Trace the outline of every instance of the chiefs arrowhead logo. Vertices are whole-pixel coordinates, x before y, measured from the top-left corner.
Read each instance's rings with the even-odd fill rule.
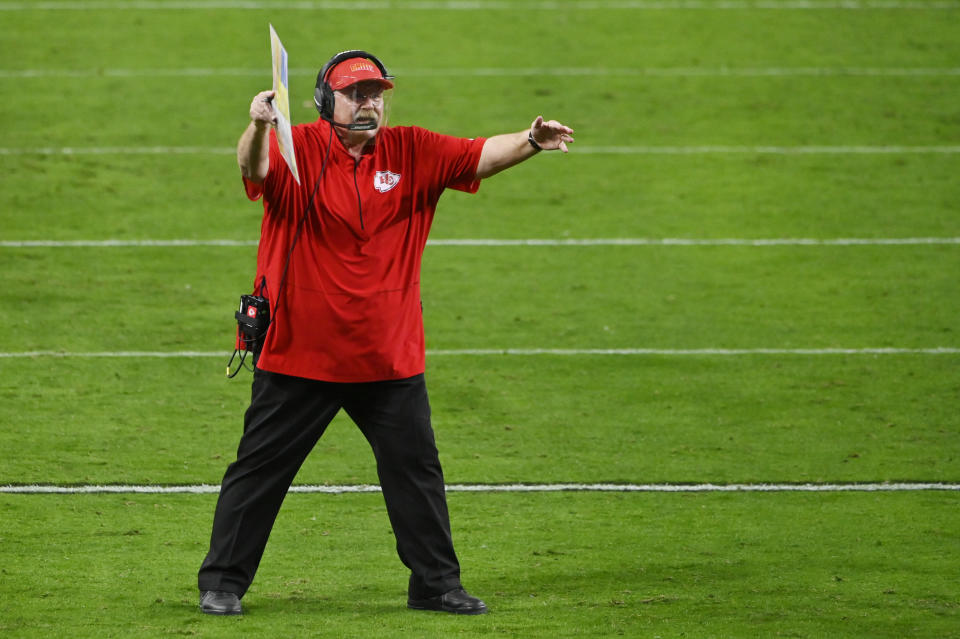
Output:
[[[376,171],[374,178],[374,186],[379,192],[384,193],[394,188],[400,182],[401,175],[388,171]]]

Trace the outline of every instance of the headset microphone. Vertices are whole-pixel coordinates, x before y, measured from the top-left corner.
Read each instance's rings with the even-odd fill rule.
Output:
[[[330,118],[328,121],[334,126],[352,131],[372,130],[377,128],[378,124],[377,122],[371,120],[363,122],[359,122],[348,124],[339,123]]]

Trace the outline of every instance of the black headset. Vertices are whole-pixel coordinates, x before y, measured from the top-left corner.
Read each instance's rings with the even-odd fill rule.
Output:
[[[370,53],[362,50],[348,50],[339,53],[332,57],[321,69],[317,77],[314,100],[316,108],[323,119],[335,124],[333,120],[335,99],[333,90],[327,80],[327,75],[337,64],[351,58],[359,57],[367,59],[374,63],[380,71],[383,78],[389,80],[393,78],[388,72],[385,66],[377,57]],[[358,125],[338,125],[350,128]]]

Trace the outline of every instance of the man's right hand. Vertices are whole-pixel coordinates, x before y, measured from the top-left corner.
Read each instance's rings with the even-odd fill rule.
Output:
[[[276,125],[277,121],[277,117],[273,102],[276,92],[271,90],[258,93],[254,98],[250,106],[250,117],[253,122],[259,122]]]

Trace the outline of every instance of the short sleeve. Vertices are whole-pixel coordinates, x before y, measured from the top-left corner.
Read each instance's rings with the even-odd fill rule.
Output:
[[[479,189],[480,181],[475,177],[485,139],[481,137],[471,139],[461,138],[440,134],[423,129],[416,129],[419,141],[426,153],[419,153],[420,161],[431,163],[433,174],[438,176],[443,187],[473,193]]]
[[[262,183],[253,182],[244,176],[241,176],[247,197],[252,201],[258,201],[263,195],[264,191]]]
[[[271,188],[270,184],[278,180],[277,173],[273,168],[282,165],[285,161],[280,152],[276,137],[275,130],[271,129],[268,138],[268,148],[270,169],[264,181],[261,183],[254,182],[241,175],[247,197],[252,201],[256,201],[262,198],[268,189]]]

